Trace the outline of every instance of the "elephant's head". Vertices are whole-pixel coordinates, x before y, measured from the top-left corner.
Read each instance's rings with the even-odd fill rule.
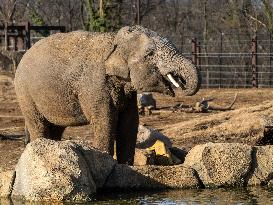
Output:
[[[135,26],[133,27],[125,27],[119,30],[115,37],[112,51],[105,62],[106,68],[106,74],[118,76],[131,83],[132,86],[135,90],[151,92],[158,92],[174,96],[174,92],[172,88],[172,84],[176,87],[181,87],[186,95],[194,95],[199,89],[201,81],[199,70],[188,60],[184,58],[168,40],[160,36],[154,32],[140,26]]]

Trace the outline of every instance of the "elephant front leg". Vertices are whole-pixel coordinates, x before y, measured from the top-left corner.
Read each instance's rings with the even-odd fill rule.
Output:
[[[119,114],[117,130],[116,144],[117,148],[117,157],[118,163],[133,165],[134,159],[135,149],[137,136],[139,120],[138,114],[137,99],[137,92],[133,92],[131,98],[125,110]]]
[[[101,108],[96,110],[95,115],[93,112],[93,115],[90,124],[91,122],[91,127],[93,131],[93,143],[94,147],[102,151],[106,152],[112,156],[114,155],[114,144],[116,125],[115,112],[110,112],[110,109],[107,105],[106,107],[102,106],[100,107]]]

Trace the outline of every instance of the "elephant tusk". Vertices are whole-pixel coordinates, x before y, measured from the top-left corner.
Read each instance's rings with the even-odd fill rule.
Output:
[[[178,88],[179,87],[181,86],[175,81],[175,80],[171,74],[167,74],[167,76],[171,82],[172,82],[174,86]]]

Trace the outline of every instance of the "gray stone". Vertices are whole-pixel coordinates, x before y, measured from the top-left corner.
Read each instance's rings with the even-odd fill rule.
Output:
[[[252,158],[251,157],[252,150],[251,146],[238,143],[206,143],[208,144],[198,145],[191,149],[187,156],[185,160],[184,165],[189,166],[196,170],[201,180],[206,187],[233,186],[243,186],[245,182],[245,178],[251,167]]]
[[[112,156],[106,153],[100,151],[93,148],[91,149],[83,143],[85,142],[76,142],[82,146],[82,150],[84,155],[84,157],[87,163],[92,176],[97,188],[99,188],[103,187],[104,183],[105,183],[106,179],[109,175],[112,172],[113,168],[117,162],[118,161],[114,160]]]
[[[150,147],[158,140],[163,141],[167,148],[168,148],[172,147],[172,143],[170,139],[166,136],[154,129],[146,127],[142,125],[139,125],[137,138],[137,142],[136,147],[142,149],[144,149]]]
[[[115,163],[111,157],[111,163],[109,163],[109,155],[71,141],[56,141],[45,139],[38,139],[28,144],[19,161],[16,167],[16,176],[12,194],[12,198],[24,198],[28,200],[38,201],[42,200],[71,201],[84,201],[89,200],[91,196],[95,193],[97,188],[101,186],[112,169]],[[106,171],[102,169],[107,169]],[[98,186],[96,184],[97,181]]]
[[[271,184],[270,180],[272,180],[273,178],[273,148],[272,144],[267,146],[263,146],[255,147],[253,148],[254,154],[253,153],[252,171],[249,176],[249,181],[248,179],[247,185],[260,185]]]
[[[137,95],[138,106],[139,108],[144,107],[151,107],[152,109],[156,109],[156,101],[153,97],[152,93],[142,93]]]
[[[15,171],[4,171],[6,172],[1,172],[0,175],[0,197],[9,197],[11,194],[13,184],[15,176]]]
[[[117,188],[122,189],[134,189],[138,190],[149,189],[172,188],[196,188],[200,186],[196,173],[193,169],[186,167],[182,165],[168,166],[156,166],[152,165],[144,166],[129,166],[121,164],[117,164],[114,170],[109,177],[104,187],[104,188],[109,189]]]

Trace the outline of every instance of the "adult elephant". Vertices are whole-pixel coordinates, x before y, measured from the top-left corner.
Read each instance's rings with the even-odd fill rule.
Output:
[[[29,134],[31,140],[41,137],[60,140],[65,127],[90,124],[94,134],[94,146],[113,155],[114,139],[117,144],[117,162],[132,164],[134,155],[138,125],[137,91],[152,91],[175,96],[171,84],[182,89],[186,95],[194,95],[200,87],[200,74],[198,70],[189,60],[185,59],[169,41],[154,32],[140,26],[122,27],[117,33],[94,33],[79,31],[63,34],[55,34],[38,42],[25,54],[18,67],[15,77],[15,87],[20,107],[25,118],[26,129]]]

